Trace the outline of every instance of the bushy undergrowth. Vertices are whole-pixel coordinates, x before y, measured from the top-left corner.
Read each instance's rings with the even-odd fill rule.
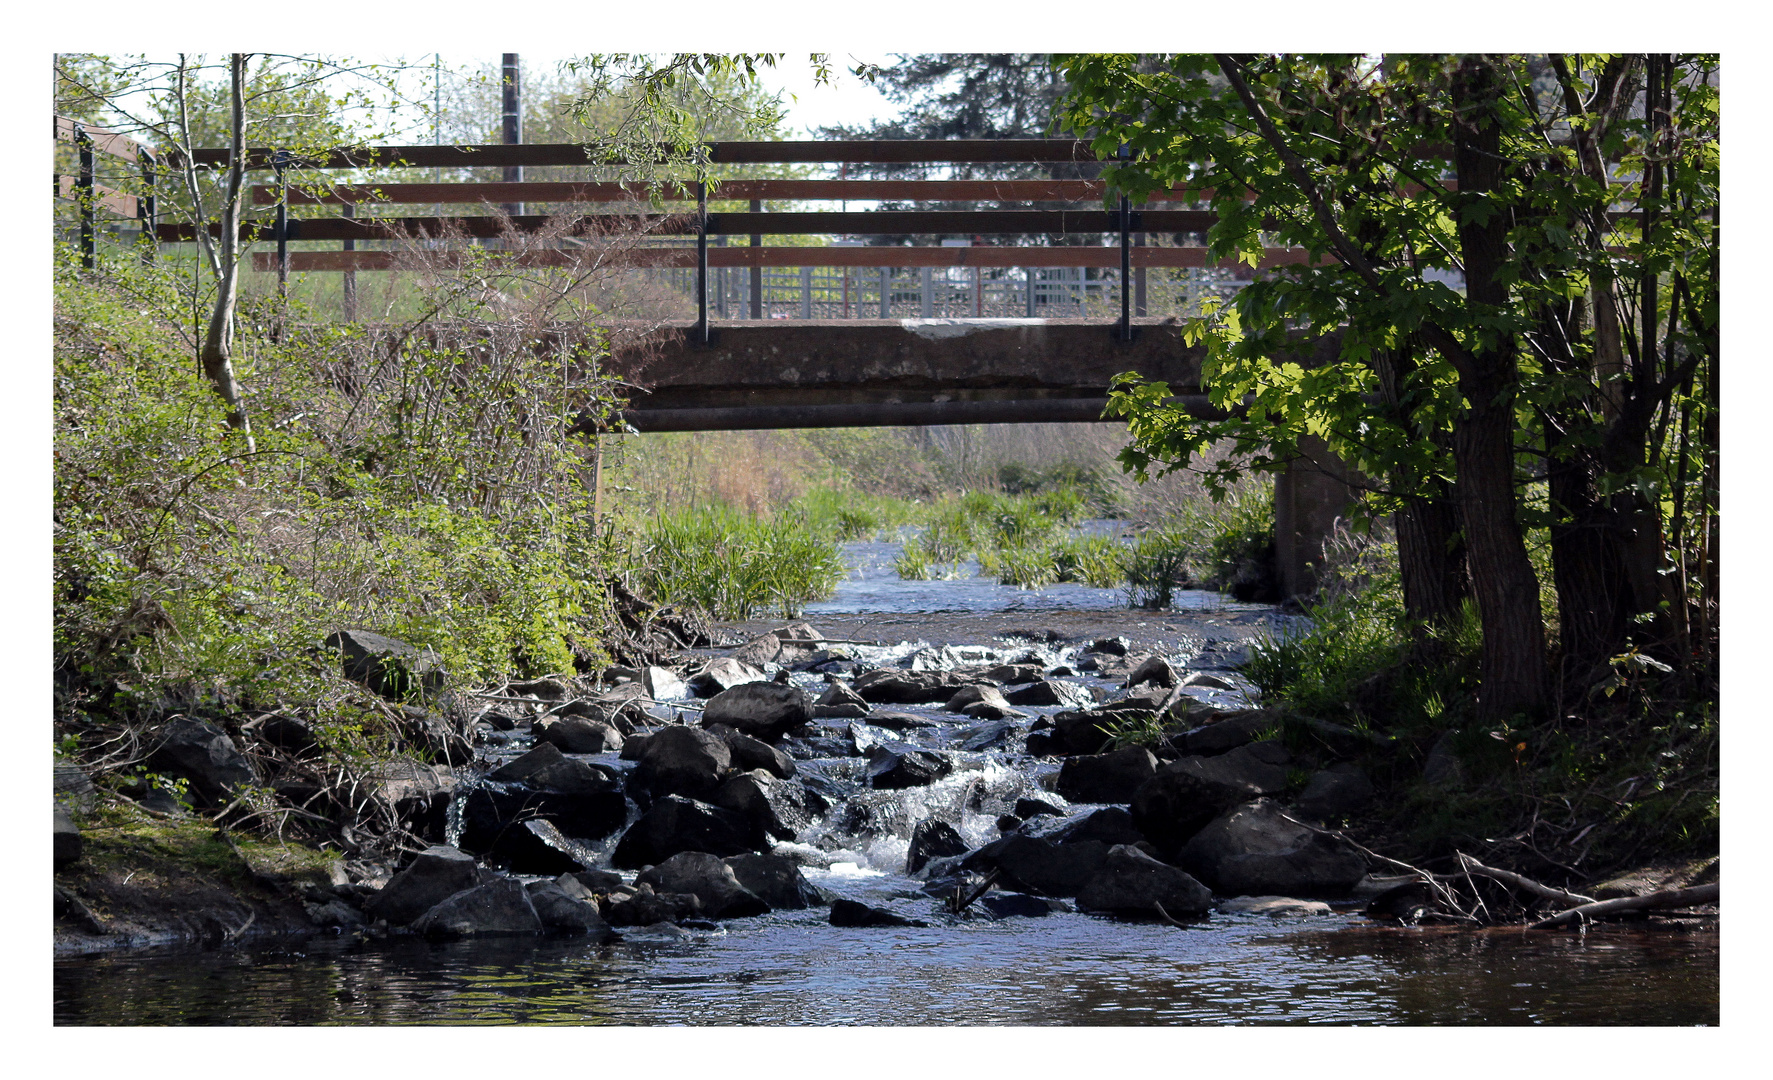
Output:
[[[194,369],[189,300],[173,275],[124,259],[95,273],[75,270],[63,254],[55,273],[54,593],[57,717],[64,736],[206,700],[223,712],[298,706],[327,731],[362,731],[368,715],[317,643],[345,626],[367,629],[434,649],[457,684],[574,670],[575,662],[598,663],[595,633],[604,616],[580,445],[566,433],[572,409],[596,399],[595,384],[562,385],[560,364],[535,356],[519,326],[510,342],[482,334],[456,348],[444,333],[377,338],[360,327],[313,327],[261,303],[243,307],[235,363],[249,392],[256,450],[225,425],[220,401]],[[278,314],[290,329],[279,336],[266,331]]]

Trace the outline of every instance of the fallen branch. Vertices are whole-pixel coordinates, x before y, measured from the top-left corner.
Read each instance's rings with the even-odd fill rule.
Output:
[[[1582,923],[1599,916],[1626,911],[1685,907],[1718,902],[1720,883],[1682,889],[1664,890],[1640,896],[1626,897],[1590,903],[1567,910],[1529,925],[1528,929],[1548,928],[1567,923]]]
[[[1346,843],[1365,856],[1403,869],[1423,881],[1436,896],[1438,900],[1464,921],[1477,922],[1475,918],[1465,912],[1452,893],[1443,883],[1444,877],[1392,858],[1377,853],[1354,841],[1338,830],[1326,829],[1294,818],[1284,813],[1279,815],[1282,819],[1320,835],[1336,838]]]
[[[1472,857],[1461,852],[1456,852],[1456,857],[1466,874],[1475,874],[1488,877],[1537,896],[1572,906],[1594,904],[1594,898],[1547,886],[1513,872],[1486,866]]]
[[[1160,917],[1171,926],[1186,929],[1190,927],[1170,916],[1160,903],[1154,900],[1153,906]]]
[[[1002,873],[1001,869],[993,869],[972,892],[962,901],[959,889],[953,894],[955,902],[954,915],[959,915],[991,889]]]

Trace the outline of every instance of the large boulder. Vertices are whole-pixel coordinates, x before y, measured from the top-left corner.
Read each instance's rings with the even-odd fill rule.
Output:
[[[502,783],[520,783],[566,793],[585,794],[615,790],[619,785],[617,779],[606,769],[581,761],[565,757],[556,744],[542,744],[487,775],[489,779]]]
[[[456,766],[468,764],[474,757],[472,743],[442,714],[432,710],[410,705],[398,705],[395,710],[396,727],[404,744],[412,751],[432,760]]]
[[[927,927],[929,923],[904,917],[882,908],[873,907],[856,901],[840,898],[832,902],[829,918],[830,925],[841,927]]]
[[[1108,849],[1106,845],[1094,840],[1060,845],[1048,839],[1013,832],[972,853],[965,861],[968,868],[992,867],[1001,871],[1000,886],[1054,897],[1075,897],[1082,888],[1100,874]]]
[[[868,702],[878,704],[910,704],[946,702],[959,690],[975,681],[972,677],[951,671],[907,671],[882,668],[866,672],[853,681],[852,690]]]
[[[996,685],[980,684],[964,687],[957,692],[943,705],[946,711],[959,712],[974,718],[995,719],[1026,716],[1027,714],[1013,708]]]
[[[1145,840],[1132,821],[1129,811],[1118,806],[1108,806],[1068,823],[1048,834],[1044,838],[1060,844],[1098,841],[1111,848],[1117,845],[1137,845]]]
[[[1094,698],[1083,685],[1048,679],[1044,679],[1008,692],[1002,695],[1008,704],[1022,706],[1063,706],[1074,709],[1087,708],[1094,704]]]
[[[409,865],[394,876],[369,903],[369,913],[396,926],[407,924],[449,897],[474,887],[481,882],[482,872],[471,855],[447,845],[435,845],[418,854]]]
[[[1221,754],[1254,741],[1260,737],[1278,732],[1284,719],[1281,714],[1268,710],[1241,710],[1232,712],[1217,714],[1212,722],[1184,733],[1179,741],[1186,754],[1208,756]]]
[[[731,776],[707,797],[707,803],[743,815],[754,829],[780,840],[793,840],[811,824],[813,812],[808,802],[805,790],[799,782],[779,779],[761,770]]]
[[[1079,910],[1107,912],[1124,915],[1179,915],[1205,913],[1211,905],[1212,891],[1185,871],[1161,862],[1130,845],[1118,845],[1108,850],[1101,871],[1076,895]]]
[[[768,663],[772,663],[777,660],[782,648],[781,640],[774,633],[765,633],[754,638],[735,649],[729,654],[732,659],[759,668]]]
[[[729,657],[722,657],[709,661],[698,673],[687,680],[688,687],[700,696],[710,697],[740,685],[767,680],[767,676],[760,669]]]
[[[398,640],[363,630],[345,629],[329,635],[322,644],[339,655],[343,674],[348,678],[362,683],[374,692],[392,700],[403,700],[420,693],[435,693],[443,688],[445,675],[437,655],[428,648],[422,649]]]
[[[201,805],[219,805],[232,798],[234,790],[257,783],[250,764],[226,732],[212,724],[181,716],[171,720],[158,731],[147,763],[151,770],[187,778],[193,801]]]
[[[1285,769],[1262,759],[1261,755],[1276,756],[1274,750],[1255,750],[1245,747],[1215,757],[1187,756],[1165,765],[1133,795],[1131,810],[1134,825],[1166,855],[1173,854],[1197,831],[1226,810],[1283,788],[1287,781]]]
[[[611,855],[611,865],[619,869],[636,869],[655,864],[683,851],[699,851],[721,856],[735,855],[765,849],[768,840],[747,817],[729,810],[675,795],[669,795],[657,801],[627,830]]]
[[[769,913],[770,906],[755,894],[743,887],[730,867],[718,857],[704,852],[687,851],[679,853],[641,873],[635,883],[650,885],[656,893],[686,893],[696,896],[705,917],[716,919],[742,917]]]
[[[708,729],[726,743],[732,756],[735,769],[746,771],[761,769],[781,779],[786,779],[795,775],[796,767],[792,758],[785,752],[759,739],[743,734],[724,725],[716,725]]]
[[[690,696],[691,692],[687,684],[676,674],[668,669],[654,665],[649,665],[642,670],[641,684],[648,696],[655,700],[681,699]]]
[[[776,910],[794,910],[825,905],[829,900],[803,876],[795,863],[787,857],[768,853],[747,853],[728,857],[724,861],[731,869],[739,884]]]
[[[783,734],[813,719],[812,702],[803,691],[792,686],[771,682],[752,682],[721,692],[707,702],[703,714],[703,725],[725,724],[742,733],[767,741],[779,739]]]
[[[1167,688],[1177,687],[1181,678],[1172,664],[1162,657],[1153,655],[1143,661],[1129,673],[1123,685],[1128,688],[1148,683]]]
[[[536,736],[537,742],[545,742],[567,753],[580,754],[595,754],[623,749],[624,738],[620,730],[608,723],[579,716],[571,716],[537,722]]]
[[[610,786],[603,790],[563,792],[514,784],[506,786],[481,785],[460,796],[460,847],[475,854],[491,854],[505,842],[507,835],[527,821],[546,820],[566,836],[593,841],[617,831],[627,820],[628,807],[620,790]],[[510,842],[525,844],[529,841],[520,837]]]
[[[948,857],[964,854],[968,849],[968,845],[951,823],[937,818],[925,818],[914,827],[908,844],[906,871],[907,875],[914,875],[933,858]]]
[[[59,870],[77,861],[83,852],[83,839],[79,830],[66,808],[58,803],[54,807],[53,868]]]
[[[1096,710],[1066,710],[1052,715],[1053,726],[1051,736],[1055,751],[1065,754],[1096,754],[1104,751],[1112,739],[1106,729],[1117,719],[1116,715]]]
[[[614,925],[652,928],[661,923],[673,923],[687,918],[700,917],[702,913],[699,900],[691,893],[656,893],[648,886],[641,886],[636,890],[616,899],[605,908],[605,916]]]
[[[715,734],[685,725],[671,725],[651,734],[630,777],[630,788],[637,794],[655,798],[666,795],[680,795],[692,798],[699,798],[713,791],[732,767],[732,754],[726,743]]]
[[[1037,664],[1004,664],[988,668],[982,673],[982,677],[1002,686],[1018,685],[1037,681],[1043,677],[1043,668]]]
[[[815,718],[858,719],[867,716],[870,710],[869,703],[842,681],[832,681],[812,706]]]
[[[1347,841],[1309,829],[1284,818],[1282,809],[1270,799],[1261,799],[1230,809],[1197,832],[1181,850],[1179,861],[1184,868],[1223,895],[1345,896],[1366,874],[1366,859]]]
[[[1345,763],[1314,773],[1295,802],[1296,809],[1304,816],[1323,821],[1356,813],[1370,803],[1375,794],[1374,786],[1363,770],[1357,766]]]
[[[1134,746],[1103,754],[1075,756],[1065,759],[1054,786],[1056,792],[1071,802],[1098,803],[1129,803],[1139,788],[1156,774],[1158,762],[1155,756],[1143,747]]]
[[[416,920],[412,929],[430,939],[446,940],[469,936],[508,936],[540,934],[544,927],[524,886],[513,878],[499,877],[443,900]]]
[[[878,789],[898,789],[927,785],[949,774],[953,767],[952,762],[942,753],[901,747],[872,746],[868,752],[867,778],[871,787]]]
[[[596,858],[594,852],[565,834],[551,822],[541,819],[513,821],[493,837],[483,854],[487,860],[518,874],[555,875],[583,870]]]
[[[1004,747],[1020,730],[1009,720],[998,719],[985,721],[955,733],[953,747],[964,752],[977,752]]]
[[[619,936],[603,918],[597,904],[585,898],[590,895],[581,884],[578,889],[584,896],[571,895],[559,881],[545,880],[528,883],[525,887],[532,905],[544,929],[557,934],[583,935],[600,944],[618,940]]]

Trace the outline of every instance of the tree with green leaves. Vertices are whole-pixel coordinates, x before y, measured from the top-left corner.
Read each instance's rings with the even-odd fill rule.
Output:
[[[1718,193],[1718,59],[1702,55],[1410,56],[1323,55],[1141,57],[1088,55],[1059,58],[1070,84],[1062,112],[1105,159],[1126,144],[1132,159],[1106,171],[1112,187],[1135,198],[1183,185],[1220,215],[1208,238],[1211,258],[1254,262],[1265,244],[1299,245],[1314,261],[1259,281],[1188,328],[1210,350],[1203,374],[1217,403],[1240,411],[1228,421],[1202,423],[1165,404],[1168,388],[1124,377],[1110,407],[1129,419],[1135,443],[1125,458],[1134,469],[1178,469],[1216,439],[1233,438],[1242,453],[1223,468],[1280,468],[1317,435],[1372,481],[1371,511],[1397,514],[1406,594],[1425,621],[1444,616],[1461,592],[1460,553],[1483,626],[1481,716],[1496,721],[1551,712],[1554,682],[1526,528],[1548,528],[1558,605],[1556,655],[1566,687],[1584,691],[1610,656],[1640,648],[1688,671],[1708,660],[1716,600],[1716,420]],[[1336,360],[1312,369],[1276,360],[1297,336],[1342,335]]]

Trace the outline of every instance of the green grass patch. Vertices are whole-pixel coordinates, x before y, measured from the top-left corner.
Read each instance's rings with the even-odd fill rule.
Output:
[[[790,618],[798,616],[807,603],[828,598],[846,573],[837,543],[792,512],[762,518],[723,506],[705,506],[663,515],[647,525],[629,557],[630,571],[655,600],[698,607],[717,618],[745,619],[771,612]]]

